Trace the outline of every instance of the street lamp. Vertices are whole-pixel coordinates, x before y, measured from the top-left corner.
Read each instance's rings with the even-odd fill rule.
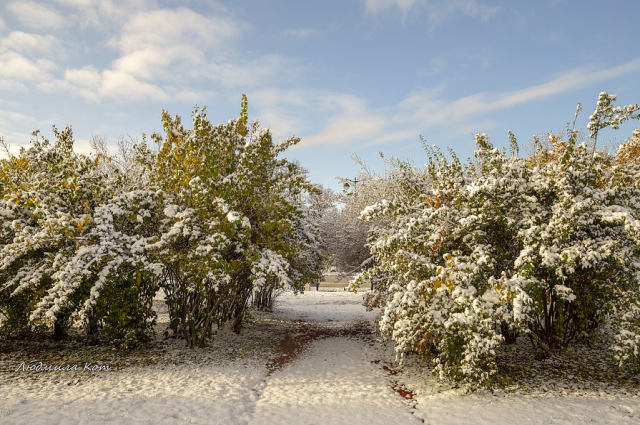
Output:
[[[361,181],[356,179],[358,178],[353,179],[355,180],[347,179],[342,179],[346,182],[343,184],[343,188],[346,192],[347,191],[351,188],[351,186],[349,182],[353,183],[353,190],[355,191],[357,183]]]

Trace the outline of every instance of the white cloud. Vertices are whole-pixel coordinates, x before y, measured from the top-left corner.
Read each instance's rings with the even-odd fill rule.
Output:
[[[350,142],[366,142],[379,135],[387,126],[387,117],[382,113],[377,113],[369,110],[364,100],[355,96],[336,93],[328,93],[318,99],[320,107],[327,111],[331,111],[332,115],[327,121],[324,128],[319,132],[310,136],[303,140],[304,146],[342,144]]]
[[[81,87],[91,88],[95,87],[99,85],[101,80],[101,76],[99,72],[92,66],[88,66],[81,69],[70,69],[65,72],[65,80],[66,80]]]
[[[50,35],[43,35],[18,31],[12,31],[6,37],[0,38],[0,90],[15,92],[27,92],[30,85],[46,84],[55,79],[55,74],[59,68],[58,64],[53,60],[58,60],[64,56],[64,49],[61,48],[57,38]]]
[[[408,129],[386,131],[380,134],[376,137],[371,138],[368,142],[363,143],[362,146],[367,147],[381,145],[406,140],[415,140],[418,138],[419,130],[412,128]],[[416,145],[417,146],[421,145],[418,142]]]
[[[34,121],[33,117],[21,113],[10,111],[0,109],[0,126],[8,123],[17,122],[23,122]]]
[[[29,1],[15,1],[8,4],[6,7],[17,19],[21,24],[29,28],[44,30],[49,29],[60,29],[69,23],[62,14],[56,9],[48,5]]]
[[[364,0],[365,7],[366,11],[372,14],[378,14],[396,8],[404,14],[410,9],[414,7],[418,3],[420,3],[419,0]]]
[[[121,57],[113,63],[113,70],[128,73],[139,79],[148,81],[167,80],[173,83],[195,78],[207,78],[232,83],[237,80],[246,81],[250,70],[246,70],[245,75],[231,63],[232,47],[248,26],[231,18],[216,16],[205,16],[186,8],[178,9],[163,9],[140,13],[134,16],[124,25],[121,36],[111,42],[121,50]]]
[[[153,101],[167,101],[169,96],[163,87],[143,81],[128,73],[111,69],[99,71],[92,67],[85,67],[81,69],[69,69],[64,72],[64,79],[44,83],[40,85],[43,90],[53,92],[63,92],[83,98],[89,101],[97,102],[106,99],[122,102]]]
[[[17,93],[17,92],[24,93],[28,91],[28,87],[26,84],[19,81],[11,80],[4,78],[0,78],[0,91],[12,92]]]
[[[262,126],[269,127],[276,140],[284,139],[305,131],[309,123],[307,118],[313,108],[308,104],[307,100],[316,94],[310,90],[285,90],[270,88],[248,93],[249,107],[249,114],[258,118]]]
[[[56,3],[67,6],[84,7],[89,7],[93,6],[97,3],[99,3],[95,0],[55,0]],[[102,0],[103,2],[106,0]],[[108,2],[108,0],[105,1]]]
[[[178,63],[184,66],[184,60],[193,63],[197,62],[198,55],[198,51],[190,48],[183,49],[177,48],[167,48],[164,52],[160,49],[147,48],[134,51],[117,59],[112,65],[112,69],[127,73],[144,80],[151,80],[171,77],[171,65]],[[192,54],[191,59],[188,53]]]
[[[344,145],[356,142],[367,142],[378,138],[381,133],[386,129],[387,124],[385,115],[377,115],[365,110],[350,114],[348,114],[330,119],[324,128],[319,132],[303,139],[301,146],[306,147],[316,145]]]
[[[498,11],[497,7],[482,4],[475,0],[442,0],[438,1],[434,0],[364,0],[365,10],[369,15],[378,15],[396,10],[405,18],[409,12],[420,12],[424,11],[427,15],[430,23],[434,25],[439,24],[453,14],[460,13],[466,16],[486,21],[492,18]]]
[[[187,8],[181,7],[176,9],[158,9],[141,11],[128,17],[118,34],[111,38],[108,44],[119,52],[119,56],[107,67],[101,70],[94,67],[73,68],[66,71],[62,80],[41,86],[50,91],[63,90],[92,101],[104,99],[153,100],[179,99],[190,100],[198,98],[197,93],[206,93],[209,98],[214,94],[210,89],[196,90],[202,83],[213,82],[227,87],[250,86],[275,76],[286,75],[293,66],[277,55],[267,55],[245,59],[236,50],[237,40],[246,32],[250,30],[250,26],[224,14],[203,15]],[[68,4],[77,0],[57,0]],[[86,5],[95,6],[95,2],[87,0]]]
[[[170,8],[160,7],[155,0],[56,0],[52,2],[14,1],[7,6],[18,22],[30,27],[34,21],[45,22],[42,28],[50,30],[47,36],[23,31],[14,31],[0,41],[0,89],[27,90],[32,87],[48,92],[61,92],[96,102],[106,99],[151,100],[182,99],[194,100],[199,92],[214,96],[211,86],[225,88],[250,87],[297,72],[295,64],[278,55],[246,55],[237,48],[238,40],[252,29],[250,25],[233,17],[224,7],[213,4],[208,8],[213,12],[204,14],[185,7]],[[69,53],[79,53],[84,49],[90,52],[106,45],[115,50],[104,54],[114,59],[104,67],[91,62],[70,63],[63,47],[70,47]],[[59,23],[75,31],[90,27],[91,33],[79,44],[79,40],[56,38],[53,30],[61,27]],[[96,28],[109,35],[109,39],[93,39]]]
[[[591,70],[584,68],[575,69],[561,74],[552,80],[544,83],[520,90],[509,92],[501,96],[494,102],[496,107],[503,108],[518,104],[551,96],[557,94],[573,90],[596,82],[603,81],[629,74],[640,70],[640,58],[634,60],[612,68],[597,70]]]
[[[65,92],[85,99],[91,101],[99,101],[101,96],[99,90],[102,83],[102,75],[93,67],[90,66],[79,69],[67,69],[64,74],[64,79],[51,82],[47,84],[42,84],[41,88],[47,91]]]
[[[0,52],[13,51],[23,54],[49,56],[56,56],[60,54],[61,48],[57,38],[51,35],[41,35],[32,33],[28,33],[20,31],[12,31],[7,37],[0,39]]]
[[[60,0],[32,1],[14,0],[6,6],[20,24],[35,30],[57,30],[74,27],[96,29],[109,32],[121,28],[123,22],[127,22],[130,17],[144,11],[155,10],[159,8],[157,0]],[[3,27],[0,23],[0,31]],[[166,29],[167,25],[161,28]]]
[[[157,9],[158,7],[156,0],[54,0],[68,12],[68,17],[76,24],[84,28],[88,27],[94,29],[109,30],[115,27],[120,27],[122,22],[126,22],[128,18],[142,11]]]
[[[302,39],[312,37],[317,37],[323,34],[320,30],[309,28],[286,28],[280,32],[280,35],[287,38],[298,38]]]
[[[284,139],[295,134],[302,137],[302,142],[298,147],[307,147],[316,145],[331,146],[347,145],[356,142],[367,142],[380,136],[388,125],[388,120],[384,113],[370,110],[367,105],[365,100],[356,96],[340,93],[315,90],[288,90],[268,89],[249,94],[250,104],[255,104],[261,124],[270,127],[276,139]]]
[[[234,39],[240,36],[247,27],[245,24],[226,18],[215,16],[205,16],[187,8],[163,9],[139,13],[131,18],[123,27],[122,34],[116,42],[124,53],[130,53],[141,49],[150,48],[154,49],[179,45],[188,45],[203,51],[220,50],[227,46]]]
[[[28,82],[40,82],[52,79],[52,72],[57,69],[57,65],[52,61],[45,59],[38,59],[32,60],[12,51],[0,53],[0,81],[5,80],[15,81],[19,83]]]
[[[0,17],[0,32],[4,32],[8,28],[2,17]]]
[[[168,96],[164,90],[156,85],[144,82],[137,79],[132,75],[125,72],[107,70],[102,73],[102,79],[100,89],[100,94],[102,97],[116,99],[122,101],[157,100],[164,101],[168,100]]]

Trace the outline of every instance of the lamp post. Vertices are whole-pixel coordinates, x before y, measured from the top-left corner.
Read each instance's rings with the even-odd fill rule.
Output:
[[[343,188],[346,192],[347,191],[351,188],[351,182],[353,185],[353,189],[355,192],[357,183],[361,181],[356,179],[358,178],[356,178],[352,180],[350,179],[342,179],[346,182],[343,184]]]

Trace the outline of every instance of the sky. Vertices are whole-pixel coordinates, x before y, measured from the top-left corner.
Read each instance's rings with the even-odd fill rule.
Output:
[[[162,130],[160,115],[163,108],[188,124],[194,106],[206,106],[210,120],[219,124],[239,116],[242,93],[248,96],[250,119],[258,119],[279,141],[295,135],[303,140],[285,155],[302,163],[312,181],[338,191],[341,186],[334,177],[354,178],[360,170],[351,157],[359,155],[373,170],[384,168],[378,153],[412,160],[418,167],[427,160],[419,138],[421,134],[429,144],[452,148],[463,160],[474,155],[474,133],[487,133],[496,146],[508,146],[508,129],[525,145],[534,135],[560,131],[573,121],[577,103],[584,107],[576,126],[584,129],[601,90],[616,94],[620,105],[640,102],[639,1],[621,0],[610,4],[597,0],[321,0],[0,0],[0,136],[14,149],[28,145],[33,129],[52,139],[52,125],[73,127],[78,152],[89,152],[89,139],[99,135],[115,148],[119,138],[134,139]],[[606,138],[625,140],[639,121],[616,132],[606,132]]]

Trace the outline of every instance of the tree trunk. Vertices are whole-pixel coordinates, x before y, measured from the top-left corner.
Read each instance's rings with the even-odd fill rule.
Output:
[[[65,337],[65,333],[64,324],[62,319],[59,319],[54,322],[54,328],[53,339],[56,341],[60,341],[64,339]]]

